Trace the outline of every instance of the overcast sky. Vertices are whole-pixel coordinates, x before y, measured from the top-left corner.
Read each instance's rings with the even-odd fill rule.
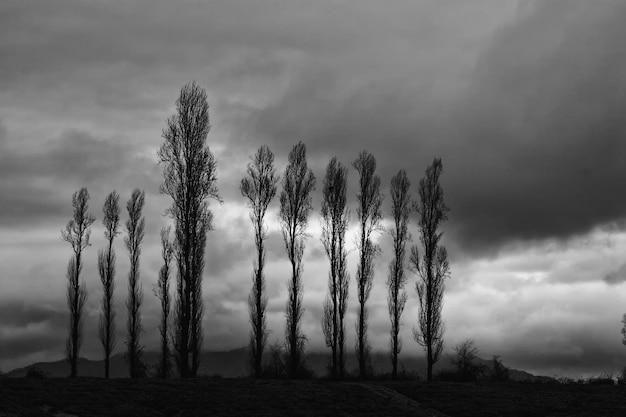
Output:
[[[418,181],[434,157],[442,157],[444,196],[451,210],[443,239],[453,262],[445,293],[446,351],[467,337],[475,340],[482,356],[501,355],[505,364],[541,374],[578,375],[618,371],[626,362],[626,348],[621,344],[620,319],[626,308],[626,54],[626,3],[620,0],[484,0],[468,1],[406,0],[276,0],[168,1],[4,0],[0,5],[0,369],[7,370],[36,361],[62,359],[68,330],[65,270],[71,251],[59,234],[72,213],[71,194],[82,186],[89,187],[91,212],[97,217],[83,273],[90,294],[86,308],[86,339],[80,355],[95,359],[103,357],[96,330],[102,292],[96,266],[97,250],[104,245],[102,207],[106,194],[117,189],[125,204],[135,186],[146,190],[146,231],[140,274],[145,295],[143,344],[149,349],[157,349],[158,303],[151,290],[160,266],[159,233],[169,201],[157,191],[162,178],[155,152],[162,142],[161,131],[183,84],[195,80],[208,91],[212,129],[207,140],[218,161],[218,186],[225,203],[213,205],[215,230],[208,237],[204,283],[204,349],[228,349],[244,346],[248,340],[247,299],[250,290],[254,248],[248,210],[238,188],[250,157],[260,145],[268,144],[275,153],[278,172],[283,172],[289,150],[300,140],[307,145],[309,164],[319,179],[304,260],[304,332],[309,338],[308,349],[325,350],[320,324],[323,299],[326,293],[328,265],[320,240],[321,179],[332,156],[349,166],[363,148],[375,154],[385,195],[392,176],[400,169],[407,169],[416,198]],[[278,226],[276,199],[268,216],[269,244],[267,280],[270,341],[282,340],[289,268]],[[377,260],[370,310],[369,337],[376,351],[388,350],[388,323],[385,281],[391,256],[391,237],[384,233],[376,238],[384,250]],[[121,238],[117,240],[118,351],[123,349],[128,258]],[[409,301],[403,317],[404,355],[423,354],[411,335],[417,316],[416,277],[409,272]],[[348,322],[348,349],[354,341],[356,255],[349,256],[351,279]],[[354,213],[357,173],[349,170],[350,206]],[[390,199],[382,205],[389,225]],[[347,240],[352,245],[357,229],[353,224]],[[410,232],[418,237],[414,215]]]

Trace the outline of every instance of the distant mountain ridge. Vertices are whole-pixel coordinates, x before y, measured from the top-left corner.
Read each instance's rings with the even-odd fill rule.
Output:
[[[198,374],[210,376],[217,375],[227,378],[245,377],[249,374],[247,369],[248,353],[248,348],[244,347],[227,351],[205,351],[202,355]],[[70,373],[69,363],[65,360],[50,362],[41,362],[7,372],[4,376],[11,377],[24,377],[30,368],[34,367],[44,372],[50,377],[67,377]],[[91,377],[104,377],[104,361],[79,358],[78,367],[78,376]],[[329,353],[323,352],[309,352],[307,356],[307,365],[318,377],[327,375],[327,367],[329,359]],[[400,356],[399,361],[399,370],[413,373],[417,371],[420,377],[424,377],[426,366],[425,358],[410,356],[406,357]],[[129,378],[128,368],[122,352],[111,357],[110,366],[110,378]],[[390,373],[391,367],[388,353],[376,352],[371,355],[373,371],[377,374]],[[521,370],[509,369],[510,378],[515,381],[547,382],[553,379],[549,377],[537,376]],[[158,353],[152,351],[144,352],[144,361],[150,368],[154,368],[158,362]],[[435,371],[453,368],[450,358],[445,355],[434,367]],[[355,355],[351,353],[347,354],[346,367],[349,372],[356,372],[357,362]],[[479,359],[480,363],[489,366],[490,361]],[[264,355],[264,359],[269,359],[269,355]]]

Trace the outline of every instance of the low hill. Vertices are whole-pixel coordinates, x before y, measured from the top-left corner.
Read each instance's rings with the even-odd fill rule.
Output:
[[[248,355],[247,347],[226,351],[207,351],[202,354],[199,375],[212,376],[219,376],[227,378],[234,378],[248,375],[247,365]],[[50,377],[65,377],[69,375],[70,369],[68,362],[63,360],[52,362],[43,362],[10,371],[5,375],[9,377],[24,377],[30,367],[34,367],[44,372]],[[79,376],[94,377],[104,377],[104,364],[102,360],[91,360],[80,357],[78,367]],[[404,371],[413,375],[416,373],[421,376],[425,373],[426,363],[425,358],[408,356],[399,358],[399,372]],[[328,354],[321,352],[312,352],[307,355],[307,364],[314,374],[319,377],[327,375]],[[110,377],[115,378],[124,378],[129,377],[128,368],[123,354],[116,354],[111,358],[110,367]],[[390,373],[391,369],[389,358],[386,353],[371,353],[372,367],[376,375]],[[509,369],[510,378],[515,381],[545,382],[552,380],[552,378],[537,376],[521,370]],[[149,368],[154,369],[158,361],[158,354],[154,352],[144,352],[144,359]],[[347,354],[346,367],[349,372],[356,373],[357,369],[357,361],[354,353]],[[445,356],[435,365],[435,372],[453,367],[449,357]],[[481,363],[488,366],[490,361],[479,359]],[[265,355],[265,359],[269,359],[269,355]]]

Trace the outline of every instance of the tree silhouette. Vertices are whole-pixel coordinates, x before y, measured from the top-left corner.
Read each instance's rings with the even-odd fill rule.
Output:
[[[300,321],[303,313],[302,302],[302,258],[304,251],[305,232],[308,221],[308,214],[312,208],[310,192],[315,189],[315,177],[312,172],[307,166],[306,157],[306,146],[300,142],[292,148],[288,158],[288,163],[282,179],[282,191],[280,197],[280,208],[279,217],[287,254],[292,267],[291,278],[288,282],[288,299],[286,307],[286,322],[287,370],[290,377],[297,377],[302,369],[303,354],[306,338],[300,330]]]
[[[125,244],[129,252],[130,262],[130,266],[128,286],[128,297],[126,303],[128,312],[127,327],[128,334],[126,343],[127,345],[127,359],[131,378],[144,376],[145,372],[142,360],[143,348],[140,343],[140,337],[143,329],[140,310],[143,299],[143,295],[141,286],[139,282],[140,274],[140,264],[141,244],[144,236],[145,220],[142,216],[143,207],[145,202],[145,192],[135,188],[127,205],[127,209],[129,217],[126,223],[127,235],[125,239]]]
[[[174,200],[167,212],[174,220],[175,227],[176,257],[178,270],[176,296],[174,311],[174,336],[173,345],[176,361],[181,377],[186,378],[196,376],[200,361],[200,350],[202,342],[202,322],[203,312],[202,289],[202,274],[204,267],[204,251],[206,244],[206,232],[212,228],[212,215],[207,201],[210,197],[221,202],[216,185],[216,161],[205,141],[210,130],[207,97],[204,89],[193,82],[184,85],[176,102],[176,113],[167,119],[167,125],[163,132],[164,142],[158,151],[159,160],[164,166],[161,192],[170,196]]]
[[[267,340],[266,318],[265,313],[267,305],[267,297],[264,292],[265,288],[265,280],[263,271],[265,260],[264,240],[266,239],[266,229],[264,223],[264,218],[270,203],[276,194],[278,178],[274,166],[274,155],[267,146],[261,146],[247,168],[248,177],[241,180],[240,189],[242,195],[248,199],[248,205],[251,210],[250,216],[254,229],[257,252],[257,258],[254,262],[253,281],[252,291],[248,298],[250,319],[252,326],[250,339],[251,355],[251,364],[256,378],[262,377],[262,358]]]
[[[449,276],[449,266],[446,248],[439,245],[442,234],[439,230],[441,223],[446,220],[449,209],[443,201],[443,190],[440,184],[439,179],[443,169],[441,159],[437,158],[427,169],[424,178],[420,180],[419,187],[420,202],[414,202],[414,208],[418,214],[418,222],[420,237],[424,252],[421,259],[417,245],[413,246],[411,250],[410,267],[418,276],[416,287],[419,299],[420,308],[418,320],[418,327],[413,329],[415,341],[425,349],[427,354],[427,379],[432,381],[432,366],[439,360],[443,347],[443,339],[444,325],[441,315],[443,303],[444,284],[445,278]]]
[[[343,378],[345,373],[345,356],[344,352],[345,330],[344,318],[347,306],[349,279],[346,269],[346,260],[347,252],[344,245],[349,215],[346,204],[347,200],[347,169],[333,157],[327,167],[326,174],[323,184],[323,199],[321,211],[322,221],[322,242],[330,262],[329,283],[329,292],[324,303],[324,316],[322,322],[322,328],[325,336],[326,346],[331,347],[331,378]]]
[[[163,260],[163,264],[160,269],[157,283],[153,290],[154,294],[159,299],[161,306],[161,320],[159,326],[159,332],[161,341],[159,365],[157,372],[157,376],[161,378],[168,378],[171,374],[170,363],[170,358],[169,337],[168,333],[169,329],[169,319],[171,307],[170,288],[170,284],[169,280],[171,268],[171,263],[174,249],[172,244],[169,239],[171,227],[167,226],[162,228],[160,233],[161,243],[161,255]]]
[[[476,362],[478,358],[478,349],[474,346],[474,341],[469,339],[460,343],[454,347],[455,356],[451,358],[452,363],[456,368],[455,380],[461,382],[468,382],[475,381],[481,377],[485,372],[487,368],[483,365]],[[503,366],[499,361],[499,366]]]
[[[115,190],[106,197],[103,209],[103,224],[105,228],[104,234],[107,241],[108,245],[105,249],[101,249],[98,254],[98,266],[100,277],[103,287],[102,310],[99,323],[99,338],[103,346],[105,356],[104,360],[105,372],[105,378],[109,378],[110,357],[116,345],[115,332],[116,323],[115,322],[116,315],[113,306],[113,300],[116,256],[113,247],[114,238],[119,234],[120,211],[119,202],[119,195]]]
[[[89,246],[91,226],[95,220],[94,216],[88,212],[88,201],[90,197],[87,189],[83,187],[72,195],[73,218],[67,224],[65,230],[61,231],[62,239],[72,245],[73,255],[68,263],[67,272],[68,283],[67,294],[67,301],[70,312],[70,333],[66,345],[66,355],[71,367],[71,377],[77,377],[77,365],[80,349],[83,339],[83,328],[82,313],[87,297],[87,293],[84,281],[80,282],[80,274],[82,270],[82,251]]]
[[[366,151],[362,151],[352,165],[359,174],[359,185],[357,213],[360,229],[360,234],[357,244],[359,251],[359,262],[356,275],[358,300],[359,304],[356,327],[357,335],[356,350],[359,366],[359,377],[366,377],[370,372],[370,354],[371,348],[367,336],[367,313],[366,303],[372,290],[374,271],[374,259],[380,249],[371,239],[372,232],[383,231],[380,222],[382,218],[381,212],[382,196],[380,192],[380,178],[375,174],[376,162],[374,156]]]
[[[402,343],[399,337],[399,333],[401,322],[401,317],[407,301],[407,293],[404,288],[406,283],[405,267],[406,243],[411,237],[408,231],[408,221],[411,210],[409,189],[410,183],[405,170],[401,170],[391,179],[390,192],[392,203],[392,214],[394,221],[394,227],[390,232],[393,239],[394,256],[389,266],[389,275],[387,280],[388,294],[388,310],[391,322],[390,339],[392,370],[392,378],[397,379],[398,356],[402,347]]]

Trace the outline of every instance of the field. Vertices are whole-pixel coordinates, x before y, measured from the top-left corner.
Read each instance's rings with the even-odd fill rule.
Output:
[[[503,384],[485,383],[422,383],[410,381],[332,382],[321,380],[298,381],[237,379],[153,380],[112,379],[108,381],[96,378],[61,379],[28,379],[0,378],[0,416],[263,416],[500,416],[613,416],[626,415],[626,386],[604,386],[514,383]]]

